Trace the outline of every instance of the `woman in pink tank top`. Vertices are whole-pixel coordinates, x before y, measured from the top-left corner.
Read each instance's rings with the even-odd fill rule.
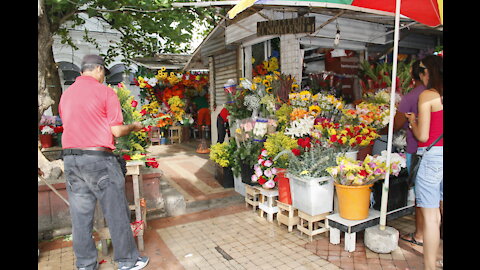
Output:
[[[436,257],[440,242],[440,230],[441,216],[443,209],[443,138],[438,141],[428,152],[424,150],[443,134],[443,59],[439,56],[430,55],[421,60],[420,67],[423,69],[420,74],[421,79],[428,88],[420,94],[418,104],[418,120],[414,113],[406,113],[411,129],[418,142],[418,147],[417,154],[423,155],[415,181],[415,195],[417,207],[420,207],[424,218],[424,233],[423,240],[425,269],[436,269]]]

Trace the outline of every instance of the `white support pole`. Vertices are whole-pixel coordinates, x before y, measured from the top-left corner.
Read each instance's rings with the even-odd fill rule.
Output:
[[[396,0],[395,22],[394,41],[393,58],[391,94],[390,101],[390,115],[388,132],[387,153],[386,164],[387,168],[382,192],[382,196],[380,214],[380,230],[385,230],[386,226],[386,216],[388,199],[389,187],[389,181],[391,157],[392,144],[393,134],[393,129],[395,110],[395,94],[396,84],[397,66],[398,52],[399,32],[400,12],[401,0]]]

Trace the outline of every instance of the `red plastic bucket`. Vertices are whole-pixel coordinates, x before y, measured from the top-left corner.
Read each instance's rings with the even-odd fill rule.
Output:
[[[279,201],[286,204],[292,204],[292,201],[290,187],[289,178],[285,177],[286,169],[279,169],[277,173],[278,188],[279,196]]]
[[[40,142],[42,146],[42,148],[48,148],[52,147],[53,143],[53,138],[52,134],[40,134],[39,139],[40,137]]]

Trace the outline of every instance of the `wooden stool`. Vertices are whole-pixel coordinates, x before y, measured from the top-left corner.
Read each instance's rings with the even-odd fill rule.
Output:
[[[175,141],[178,143],[181,143],[182,131],[182,127],[180,126],[173,126],[169,128],[169,137],[172,144],[176,142]]]
[[[247,184],[243,184],[245,185],[245,200],[246,206],[250,205],[252,206],[252,210],[254,211],[258,208],[259,202],[260,191]]]
[[[277,217],[278,225],[283,224],[285,224],[288,228],[288,232],[292,232],[294,226],[298,225],[299,221],[298,212],[298,210],[292,206],[293,205],[283,203],[277,200],[276,201],[278,209],[279,207],[279,212],[277,213]]]
[[[329,212],[313,216],[307,214],[301,211],[298,211],[299,223],[296,228],[301,232],[301,234],[305,233],[305,234],[309,235],[309,241],[312,242],[313,238],[313,236],[327,231],[329,230],[326,224],[325,225],[326,219],[326,217],[331,213]],[[306,221],[306,223],[303,222]]]
[[[253,188],[259,189],[260,193],[260,202],[259,206],[260,210],[260,216],[264,217],[263,216],[265,212],[267,215],[267,219],[269,222],[273,222],[274,216],[274,214],[278,213],[279,209],[276,205],[275,201],[278,197],[278,189],[264,189],[263,187],[257,186]]]
[[[151,131],[149,133],[149,138],[152,146],[154,143],[158,143],[156,144],[160,145],[160,131],[159,127],[151,127]]]

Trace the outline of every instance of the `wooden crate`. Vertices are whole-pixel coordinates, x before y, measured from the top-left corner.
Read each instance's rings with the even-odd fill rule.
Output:
[[[292,232],[294,226],[297,226],[299,222],[298,211],[299,210],[295,208],[290,204],[286,204],[276,200],[277,206],[279,210],[278,214],[277,212],[277,217],[278,225],[283,224],[287,226],[289,232]]]
[[[255,212],[259,205],[260,193],[260,191],[247,184],[243,184],[245,185],[245,201],[247,208],[249,205],[252,206],[252,210]]]
[[[326,217],[331,213],[329,212],[313,216],[307,214],[301,211],[298,211],[299,223],[296,228],[302,233],[300,234],[306,233],[309,237],[309,241],[312,242],[313,238],[313,236],[324,232],[327,232],[329,229],[326,223]]]

